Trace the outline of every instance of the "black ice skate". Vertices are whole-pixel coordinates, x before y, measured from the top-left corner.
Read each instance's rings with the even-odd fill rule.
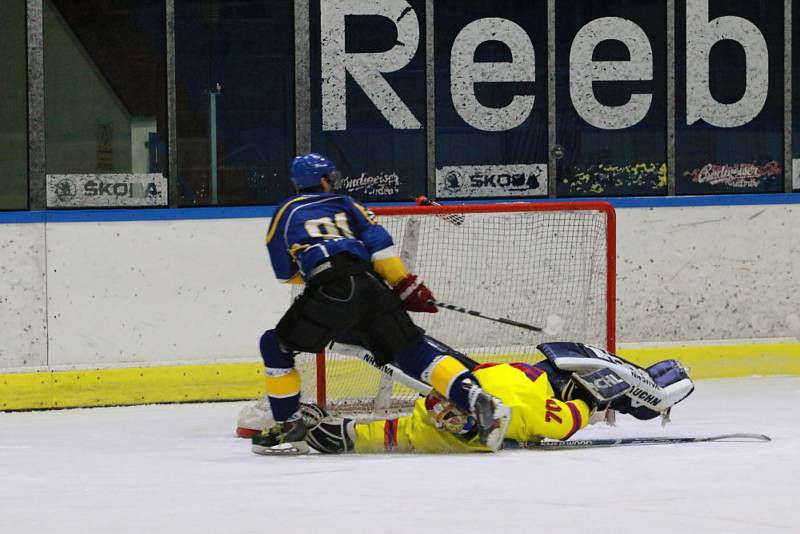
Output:
[[[266,455],[295,455],[308,454],[310,449],[306,441],[306,426],[302,418],[293,421],[283,422],[277,422],[271,427],[265,429],[259,434],[252,437],[252,451],[257,454]]]
[[[500,400],[487,394],[481,387],[469,380],[464,380],[464,387],[467,391],[470,405],[478,427],[480,442],[496,452],[501,446],[510,422],[511,412],[510,408],[502,404]]]

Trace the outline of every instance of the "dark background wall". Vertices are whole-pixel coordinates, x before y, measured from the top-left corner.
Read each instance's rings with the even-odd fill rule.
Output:
[[[47,173],[169,173],[169,161],[176,161],[177,205],[275,203],[291,193],[287,177],[290,158],[309,147],[334,159],[343,173],[342,189],[366,201],[403,201],[420,194],[455,199],[691,194],[776,193],[791,187],[791,158],[786,161],[784,128],[792,134],[790,154],[800,154],[800,77],[800,53],[792,54],[791,74],[784,72],[786,1],[675,0],[673,28],[668,26],[668,0],[559,0],[549,13],[547,0],[492,2],[473,0],[353,0],[293,2],[289,0],[43,0],[44,130]],[[0,209],[26,209],[27,145],[27,130],[25,1],[2,2],[3,92],[0,141]],[[175,84],[169,87],[167,44],[174,38]],[[786,124],[785,82],[793,81],[791,125]],[[167,5],[174,5],[174,26],[167,25]],[[798,24],[793,25],[794,42],[800,42]],[[174,138],[170,138],[170,116],[175,118]],[[800,15],[796,1],[790,13]]]

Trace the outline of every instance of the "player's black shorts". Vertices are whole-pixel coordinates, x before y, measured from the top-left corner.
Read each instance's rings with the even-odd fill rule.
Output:
[[[318,352],[334,339],[346,338],[368,349],[380,364],[394,361],[396,353],[421,341],[424,332],[414,324],[399,298],[366,261],[348,254],[338,254],[313,271],[321,271],[311,277],[303,294],[296,300],[277,325],[276,332],[281,343],[289,350],[307,352]]]

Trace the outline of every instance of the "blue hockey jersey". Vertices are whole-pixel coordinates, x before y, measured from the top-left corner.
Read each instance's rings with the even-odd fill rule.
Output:
[[[374,214],[350,196],[330,193],[314,193],[291,197],[277,207],[266,237],[266,244],[275,275],[282,282],[299,282],[298,278],[306,279],[306,275],[322,260],[343,252],[348,252],[368,261],[374,262],[396,256],[391,235],[378,223]]]

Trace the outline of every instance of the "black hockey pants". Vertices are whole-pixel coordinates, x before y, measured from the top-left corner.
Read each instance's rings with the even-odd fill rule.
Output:
[[[320,271],[309,280],[305,291],[292,305],[277,325],[276,333],[281,344],[289,350],[316,353],[333,340],[340,340],[358,344],[369,350],[380,364],[394,361],[396,353],[420,342],[423,338],[423,331],[414,324],[401,301],[381,277],[373,271],[369,263],[348,254],[339,254],[323,262],[313,271]]]

